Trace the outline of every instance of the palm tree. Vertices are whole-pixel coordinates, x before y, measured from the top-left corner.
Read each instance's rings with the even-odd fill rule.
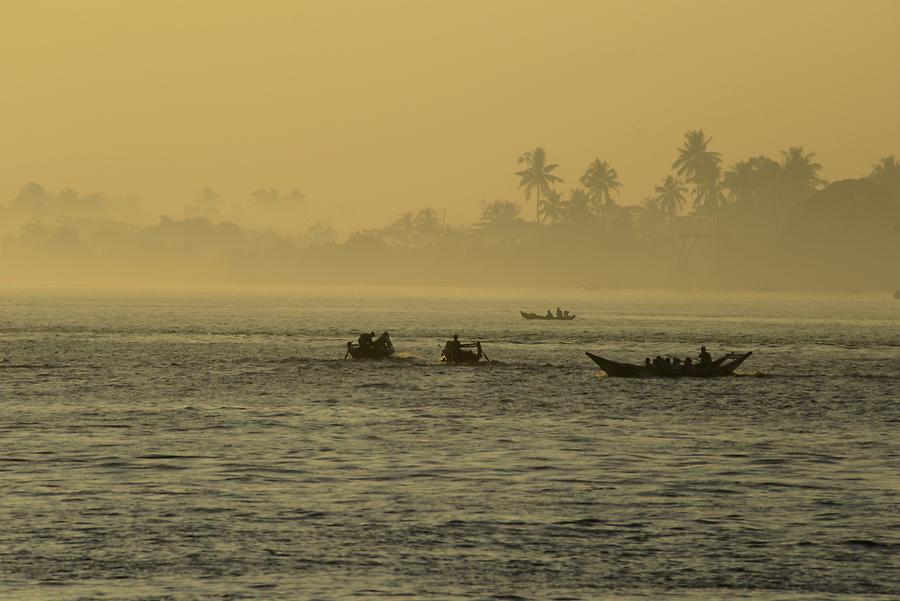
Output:
[[[547,192],[545,198],[539,208],[539,218],[543,221],[553,224],[557,224],[564,218],[566,205],[562,193],[551,187]]]
[[[724,198],[719,185],[719,180],[721,172],[721,157],[719,153],[708,149],[712,139],[706,136],[702,130],[689,130],[684,135],[685,140],[682,146],[678,151],[678,156],[672,165],[672,169],[677,169],[677,175],[684,177],[694,185],[694,208],[698,211],[709,211],[719,206]]]
[[[876,177],[886,175],[894,175],[900,173],[900,162],[897,161],[895,155],[891,154],[880,159],[877,163],[872,166],[872,172],[870,177]]]
[[[612,192],[617,192],[623,185],[617,180],[618,175],[616,170],[608,165],[606,160],[601,161],[598,157],[588,167],[584,175],[580,178],[580,182],[584,185],[597,213],[614,204],[612,197]]]
[[[546,164],[546,153],[543,147],[537,147],[525,153],[518,158],[518,163],[527,165],[525,170],[514,173],[520,178],[519,188],[525,188],[525,200],[530,200],[532,193],[536,193],[536,215],[540,223],[541,194],[548,192],[553,183],[564,181],[552,173],[558,166],[557,164]]]
[[[722,190],[720,178],[720,169],[718,165],[707,174],[707,176],[696,184],[694,194],[695,196],[693,204],[695,212],[710,215],[725,203],[726,199]]]
[[[674,218],[684,205],[687,188],[683,186],[681,180],[676,178],[671,175],[668,175],[661,186],[655,186],[656,197],[653,199],[657,204],[658,209],[664,213],[670,220]]]
[[[781,164],[788,184],[803,195],[807,195],[827,182],[818,176],[818,172],[822,169],[822,165],[812,161],[815,153],[804,154],[803,146],[790,148],[786,151],[781,152],[783,158]]]
[[[758,156],[737,163],[726,172],[722,181],[722,186],[729,191],[729,197],[737,205],[759,208],[765,205],[772,206],[784,199],[785,191],[786,175],[781,164],[765,156]]]
[[[900,187],[900,164],[897,160],[894,154],[881,158],[877,163],[873,165],[872,171],[869,177],[871,180],[890,188]]]
[[[589,197],[585,190],[581,188],[576,188],[570,190],[568,199],[565,204],[565,217],[567,221],[582,224],[591,220],[594,216]]]
[[[714,166],[721,165],[721,157],[719,153],[709,150],[708,147],[712,140],[712,136],[707,138],[702,130],[689,130],[684,134],[685,142],[678,151],[678,158],[672,163],[672,168],[677,170],[677,176],[686,177],[689,181],[696,182],[710,176]]]

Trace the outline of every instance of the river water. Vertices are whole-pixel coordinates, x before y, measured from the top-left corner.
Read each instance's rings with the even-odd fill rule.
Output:
[[[85,289],[6,287],[0,298],[0,599],[216,600],[221,599],[896,599],[900,597],[900,305],[888,295],[809,295],[519,290],[337,289]],[[735,377],[709,381],[624,380],[604,377],[583,351],[632,362],[660,353],[694,354],[702,342],[714,352],[754,350]],[[400,356],[385,362],[343,361],[345,341],[368,329],[390,330]],[[480,367],[439,365],[439,344],[455,333],[482,339],[493,364]],[[559,304],[580,315],[573,323],[531,322],[519,318],[518,310],[542,312]]]

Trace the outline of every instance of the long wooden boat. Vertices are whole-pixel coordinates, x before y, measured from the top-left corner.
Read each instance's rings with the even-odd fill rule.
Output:
[[[565,315],[558,317],[555,315],[549,316],[545,314],[544,315],[533,313],[528,312],[520,311],[522,317],[527,320],[557,320],[566,321],[575,319],[576,315],[572,314]]]
[[[711,362],[708,366],[702,367],[695,365],[686,370],[681,367],[674,367],[670,369],[659,369],[655,367],[617,362],[587,352],[586,354],[604,371],[611,377],[646,378],[708,378],[729,376],[748,358],[752,355],[752,352],[740,353],[729,353]]]

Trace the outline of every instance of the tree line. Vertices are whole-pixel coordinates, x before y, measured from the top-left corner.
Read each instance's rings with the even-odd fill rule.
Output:
[[[622,287],[867,288],[900,286],[900,165],[893,154],[879,159],[862,178],[829,183],[821,177],[822,167],[802,146],[790,147],[775,157],[755,156],[727,165],[703,130],[689,130],[674,154],[671,169],[641,203],[621,203],[624,185],[611,162],[596,157],[569,188],[543,147],[523,152],[510,175],[516,178],[526,203],[533,202],[534,219],[522,218],[524,203],[507,200],[484,201],[479,220],[466,224],[448,224],[443,211],[430,206],[402,214],[382,227],[355,232],[342,240],[327,226],[308,223],[301,191],[260,187],[239,203],[226,204],[213,188],[202,189],[183,207],[184,218],[152,217],[137,199],[78,193],[71,189],[52,194],[38,184],[28,184],[0,210],[0,256],[16,260],[0,261],[0,278],[21,278],[40,271],[45,279],[84,272],[104,277],[138,277],[200,279],[283,282],[363,282],[576,285]]]

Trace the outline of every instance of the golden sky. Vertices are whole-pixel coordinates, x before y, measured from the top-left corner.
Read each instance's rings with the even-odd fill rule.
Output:
[[[476,220],[481,200],[521,199],[513,172],[521,152],[542,144],[570,188],[594,157],[606,158],[619,171],[625,204],[639,202],[668,171],[684,129],[705,128],[727,163],[801,144],[817,154],[828,180],[864,175],[879,156],[900,152],[900,1],[690,1],[403,0],[253,1],[205,0],[0,0],[0,199],[8,200],[25,181],[117,194],[136,193],[155,208],[174,213],[202,187],[212,186],[229,198],[243,198],[256,186],[300,187],[310,200],[310,219],[325,218],[341,230],[383,224],[400,212],[432,204],[455,222]]]

